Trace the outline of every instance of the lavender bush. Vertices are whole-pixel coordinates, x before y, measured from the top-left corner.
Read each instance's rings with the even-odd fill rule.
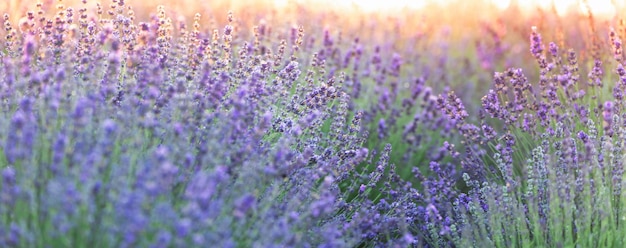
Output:
[[[464,227],[451,238],[457,246],[520,247],[544,246],[549,247],[618,247],[624,245],[624,197],[621,186],[624,182],[623,157],[624,126],[623,95],[626,86],[621,40],[612,29],[608,36],[612,49],[614,70],[617,80],[611,90],[604,86],[604,68],[600,59],[596,59],[586,79],[581,79],[576,53],[572,49],[563,53],[555,43],[549,43],[547,50],[540,35],[534,27],[530,36],[530,51],[539,66],[539,84],[531,85],[521,69],[510,69],[502,73],[495,73],[493,88],[482,100],[483,109],[481,116],[485,123],[497,120],[500,135],[488,124],[483,124],[482,130],[491,130],[475,137],[465,135],[469,143],[490,144],[488,148],[469,149],[468,153],[472,159],[468,163],[475,173],[463,173],[463,180],[471,189],[455,201],[449,214],[459,216],[458,222]],[[469,124],[459,126],[459,132],[464,132],[464,126]],[[449,108],[450,102],[445,102],[444,107]],[[454,113],[449,116],[454,119],[458,114]]]
[[[511,40],[502,27],[516,23],[481,23],[478,36],[465,37],[475,42],[469,54],[456,55],[450,29],[435,26],[437,33],[419,32],[414,36],[382,28],[380,33],[395,32],[385,40],[377,39],[378,33],[358,33],[352,26],[327,28],[312,24],[280,25],[264,19],[253,23],[229,11],[221,25],[197,13],[188,21],[160,5],[152,16],[140,16],[123,0],[114,0],[107,6],[87,3],[51,8],[41,3],[16,22],[6,13],[0,56],[0,247],[511,247],[624,247],[624,161],[626,72],[622,48],[623,26],[601,37],[590,14],[587,18],[593,31],[581,41],[545,43],[538,28],[524,29],[525,41]],[[507,54],[521,43],[531,52],[524,55]],[[302,12],[306,17],[321,18],[317,12]],[[560,34],[581,35],[585,29]],[[592,55],[581,58],[576,48]]]

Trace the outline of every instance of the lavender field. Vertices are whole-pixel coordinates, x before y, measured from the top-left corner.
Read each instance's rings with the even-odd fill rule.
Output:
[[[23,1],[7,0],[0,4],[3,25],[0,36],[0,247],[443,247],[626,247],[626,174],[626,60],[622,42],[626,37],[625,3],[612,0],[611,12],[601,12],[589,1],[581,1],[565,10],[556,5],[527,7],[515,0],[503,8],[490,0],[472,1],[449,0],[449,5],[426,1],[425,6],[374,11],[355,4],[341,7],[303,1],[198,1],[64,0]]]

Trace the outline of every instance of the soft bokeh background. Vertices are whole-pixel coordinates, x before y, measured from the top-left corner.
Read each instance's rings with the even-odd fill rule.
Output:
[[[532,0],[528,1],[510,0],[474,0],[470,1],[454,0],[419,0],[415,1],[397,0],[378,1],[374,0],[215,0],[208,1],[188,0],[152,0],[148,1],[126,0],[126,5],[132,6],[135,13],[141,19],[148,18],[150,14],[155,12],[157,6],[164,5],[172,15],[190,20],[195,13],[202,13],[204,21],[224,22],[228,11],[232,11],[239,17],[239,21],[253,24],[262,19],[269,22],[284,22],[302,25],[315,25],[330,28],[339,26],[343,29],[357,27],[366,33],[375,30],[379,33],[385,29],[394,28],[399,32],[409,35],[428,31],[429,27],[447,26],[453,38],[471,34],[475,34],[476,28],[487,22],[497,21],[509,26],[525,21],[540,27],[548,13],[552,12],[564,17],[563,21],[575,26],[571,19],[587,18],[590,9],[595,19],[605,22],[621,18],[619,14],[626,4],[623,0],[562,0],[546,1]],[[98,2],[107,10],[112,0],[98,1],[89,0],[85,5],[82,0],[5,0],[0,2],[0,13],[9,13],[14,21],[26,15],[27,11],[36,9],[36,3],[43,3],[43,10],[50,15],[55,12],[54,8],[60,4],[73,7],[86,6],[94,11]]]
[[[284,24],[313,26],[331,29],[339,27],[349,34],[352,28],[357,29],[364,36],[372,32],[383,38],[387,29],[395,32],[394,36],[400,34],[409,36],[439,30],[442,26],[446,27],[451,38],[460,38],[479,34],[478,29],[486,23],[498,23],[510,33],[520,32],[516,28],[522,28],[525,38],[528,24],[549,29],[567,29],[576,25],[584,25],[590,14],[600,26],[620,18],[626,3],[621,0],[562,0],[546,1],[532,0],[528,1],[510,0],[475,0],[471,1],[453,0],[419,0],[415,1],[397,0],[378,1],[374,0],[238,0],[234,1],[224,0],[201,1],[195,0],[154,0],[148,1],[126,0],[126,5],[132,6],[135,13],[141,19],[145,19],[155,12],[157,6],[164,5],[171,15],[190,21],[195,13],[202,13],[204,22],[218,24],[225,22],[228,10],[233,11],[239,22],[251,27],[262,20],[271,24]],[[0,13],[9,13],[13,22],[24,16],[28,10],[36,10],[36,3],[41,2],[46,13],[53,15],[55,6],[59,4],[75,7],[86,6],[94,11],[98,2],[107,10],[112,0],[98,1],[89,0],[85,5],[82,0],[5,0],[0,2]],[[554,13],[564,17],[557,23],[546,19]]]
[[[481,30],[488,24],[499,35],[514,39],[527,39],[528,26],[536,26],[540,29],[553,30],[564,37],[548,37],[562,40],[573,41],[577,39],[563,39],[570,35],[578,35],[567,31],[578,29],[582,26],[589,28],[590,32],[600,31],[605,34],[604,30],[591,30],[605,28],[619,21],[626,5],[623,0],[562,0],[546,1],[532,0],[528,1],[512,0],[419,0],[415,1],[397,0],[378,1],[374,0],[222,0],[203,1],[193,0],[152,0],[148,1],[126,0],[126,5],[131,6],[139,20],[145,20],[155,13],[158,5],[165,5],[170,17],[190,23],[195,13],[202,14],[203,27],[207,29],[220,28],[225,23],[228,11],[233,11],[243,32],[262,22],[280,27],[301,25],[310,30],[317,28],[332,30],[341,30],[345,33],[352,34],[357,30],[361,38],[385,40],[390,43],[390,36],[403,38],[393,40],[394,45],[402,46],[410,40],[405,37],[424,36],[441,40],[442,38],[457,41],[462,45],[463,41],[485,35]],[[107,10],[114,0],[97,1],[69,0],[2,0],[0,4],[0,13],[8,13],[14,24],[30,10],[35,12],[37,3],[43,3],[43,11],[52,16],[57,5],[70,6],[76,9],[84,6],[94,11],[98,2]],[[585,49],[583,44],[567,44],[578,49]],[[443,32],[446,37],[438,37]]]
[[[192,24],[195,13],[201,13],[201,29],[209,33],[215,29],[221,30],[227,22],[229,10],[234,14],[237,34],[244,38],[250,34],[254,26],[264,25],[275,31],[272,36],[279,40],[294,27],[302,26],[305,31],[305,39],[311,41],[323,39],[322,34],[327,31],[338,39],[338,43],[349,46],[356,38],[371,49],[375,46],[402,53],[403,61],[416,67],[415,71],[420,71],[419,66],[434,63],[432,58],[444,57],[442,72],[464,70],[470,65],[479,64],[479,71],[471,72],[477,79],[472,84],[464,83],[465,78],[455,78],[451,76],[442,81],[441,86],[453,81],[465,87],[474,87],[460,98],[467,99],[477,99],[485,93],[495,71],[501,71],[509,67],[520,67],[527,71],[534,71],[523,61],[533,60],[528,51],[528,37],[531,26],[536,26],[546,40],[556,42],[560,47],[573,49],[578,52],[579,61],[592,63],[593,51],[597,54],[608,41],[608,31],[612,26],[621,33],[626,33],[622,20],[626,4],[624,0],[556,0],[552,1],[490,0],[437,0],[415,1],[393,0],[380,1],[376,0],[224,0],[201,1],[195,0],[153,0],[149,1],[125,0],[126,6],[133,10],[139,22],[148,21],[160,5],[164,5],[168,16],[176,23]],[[38,1],[6,0],[0,2],[0,11],[10,15],[9,19],[15,24],[30,11],[37,11],[37,3],[41,2],[46,15],[53,16],[58,5],[77,9],[85,7],[95,13],[100,1],[106,19],[106,12],[116,0],[95,1],[91,0],[44,0]],[[428,51],[428,54],[416,53],[415,50]],[[590,65],[580,68],[584,74]],[[484,56],[490,57],[482,62]],[[532,79],[537,75],[528,75]]]

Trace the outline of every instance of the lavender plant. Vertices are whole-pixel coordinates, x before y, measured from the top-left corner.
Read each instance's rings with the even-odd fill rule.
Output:
[[[563,53],[554,42],[546,51],[540,34],[534,27],[530,36],[530,51],[539,66],[539,84],[531,84],[521,69],[510,69],[502,73],[495,73],[493,88],[482,100],[482,133],[470,131],[480,129],[465,121],[462,106],[454,95],[440,96],[441,106],[452,120],[464,122],[456,127],[465,138],[467,146],[466,158],[461,163],[464,167],[463,180],[470,190],[454,200],[453,208],[446,208],[447,214],[456,217],[454,225],[457,232],[447,236],[435,233],[434,238],[441,244],[468,247],[533,247],[537,246],[556,247],[572,246],[593,247],[624,246],[623,231],[623,149],[623,84],[620,79],[623,72],[621,42],[613,30],[609,34],[618,82],[614,84],[611,95],[606,93],[604,69],[600,60],[596,60],[586,80],[581,79],[576,53],[572,50]],[[451,226],[438,224],[439,230],[446,230]]]
[[[229,14],[225,27],[205,32],[201,29],[201,15],[196,15],[192,26],[172,20],[162,6],[148,22],[137,22],[132,8],[117,0],[107,10],[99,4],[95,14],[80,6],[78,10],[60,5],[52,18],[46,16],[41,5],[15,28],[5,15],[6,37],[2,55],[2,143],[1,150],[2,184],[0,242],[7,247],[59,246],[124,247],[149,246],[154,247],[215,245],[220,247],[351,246],[370,244],[405,246],[415,241],[410,234],[406,210],[397,205],[410,205],[412,201],[407,193],[399,194],[399,187],[414,192],[408,183],[379,187],[378,183],[399,178],[389,161],[391,146],[386,146],[374,171],[356,173],[355,167],[373,163],[374,157],[364,145],[368,137],[361,122],[370,116],[354,109],[353,97],[360,93],[348,86],[346,74],[332,63],[337,50],[328,32],[321,46],[304,43],[304,28],[291,29],[291,38],[276,40],[265,25],[256,26],[251,36],[239,36],[236,16]],[[303,64],[310,64],[302,76]],[[349,180],[358,177],[362,185]],[[380,195],[370,198],[374,189]]]
[[[578,55],[579,42],[567,51],[564,39],[546,45],[537,28],[524,43],[531,53],[526,57],[510,55],[519,42],[507,40],[506,20],[480,23],[480,32],[489,38],[476,38],[468,54],[457,54],[450,27],[438,27],[408,37],[396,28],[375,33],[358,32],[351,26],[330,28],[312,24],[280,25],[265,18],[249,25],[254,18],[229,11],[221,21],[198,12],[189,20],[161,5],[148,18],[123,0],[113,0],[107,5],[85,1],[74,6],[39,4],[16,22],[6,13],[0,55],[0,247],[358,247],[451,247],[624,246],[623,140],[626,136],[623,93],[626,89],[622,42],[624,28],[609,31],[610,52],[602,51],[601,40],[591,34],[592,58]],[[324,18],[301,10],[313,18]]]

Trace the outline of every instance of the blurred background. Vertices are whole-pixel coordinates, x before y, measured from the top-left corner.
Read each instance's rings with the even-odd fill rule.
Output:
[[[460,0],[282,0],[214,0],[209,1],[191,0],[124,0],[126,5],[131,7],[138,18],[145,21],[155,12],[158,5],[165,5],[170,17],[190,23],[195,13],[200,13],[204,23],[219,25],[225,22],[228,11],[232,11],[240,23],[250,26],[255,25],[262,21],[268,24],[314,26],[329,29],[339,26],[348,33],[354,27],[363,34],[375,30],[379,37],[386,37],[386,30],[391,30],[397,35],[413,35],[444,28],[449,38],[460,38],[477,35],[479,28],[487,23],[496,23],[511,32],[516,32],[516,27],[523,26],[525,37],[530,25],[553,30],[559,29],[565,33],[567,28],[576,28],[580,25],[588,25],[589,17],[593,18],[594,25],[605,26],[610,23],[618,23],[626,6],[626,0],[474,0],[470,1]],[[16,22],[29,11],[36,11],[38,2],[42,4],[42,9],[46,14],[53,15],[58,5],[75,8],[87,8],[95,12],[99,3],[105,10],[119,0],[1,0],[0,5],[0,13],[8,13],[12,22]],[[550,20],[560,17],[560,24]]]
[[[124,0],[127,13],[132,10],[137,22],[147,22],[156,13],[158,5],[164,5],[168,17],[178,24],[183,23],[191,27],[196,12],[200,14],[200,30],[210,34],[214,29],[221,30],[227,22],[228,11],[234,14],[236,35],[249,38],[254,27],[261,25],[273,31],[270,36],[277,40],[287,38],[281,36],[302,25],[305,31],[305,38],[311,43],[322,40],[325,33],[329,33],[340,47],[350,47],[355,39],[359,39],[367,51],[378,47],[399,53],[405,63],[415,65],[414,73],[424,74],[433,68],[440,68],[438,79],[442,85],[460,85],[479,88],[466,90],[467,94],[460,97],[467,99],[479,99],[490,84],[494,71],[502,71],[510,67],[519,67],[527,71],[534,71],[534,64],[525,63],[533,60],[529,52],[529,36],[531,27],[535,26],[542,35],[545,43],[554,42],[565,51],[570,48],[576,50],[583,76],[592,67],[594,55],[609,52],[608,33],[611,28],[617,30],[620,37],[626,37],[626,27],[623,20],[626,0],[471,0],[247,0],[213,0],[209,1],[191,0]],[[85,8],[92,13],[97,13],[98,5],[103,11],[99,18],[105,18],[119,0],[1,0],[0,13],[7,13],[10,21],[14,26],[31,11],[52,17],[60,9],[71,7],[75,10]],[[466,71],[466,75],[472,75],[473,84],[464,83],[469,79],[464,76],[458,78],[452,75],[465,75],[449,71]],[[531,81],[537,76],[529,73]],[[115,15],[112,10],[110,19]],[[393,54],[382,54],[389,57]],[[0,34],[5,35],[1,29]]]

